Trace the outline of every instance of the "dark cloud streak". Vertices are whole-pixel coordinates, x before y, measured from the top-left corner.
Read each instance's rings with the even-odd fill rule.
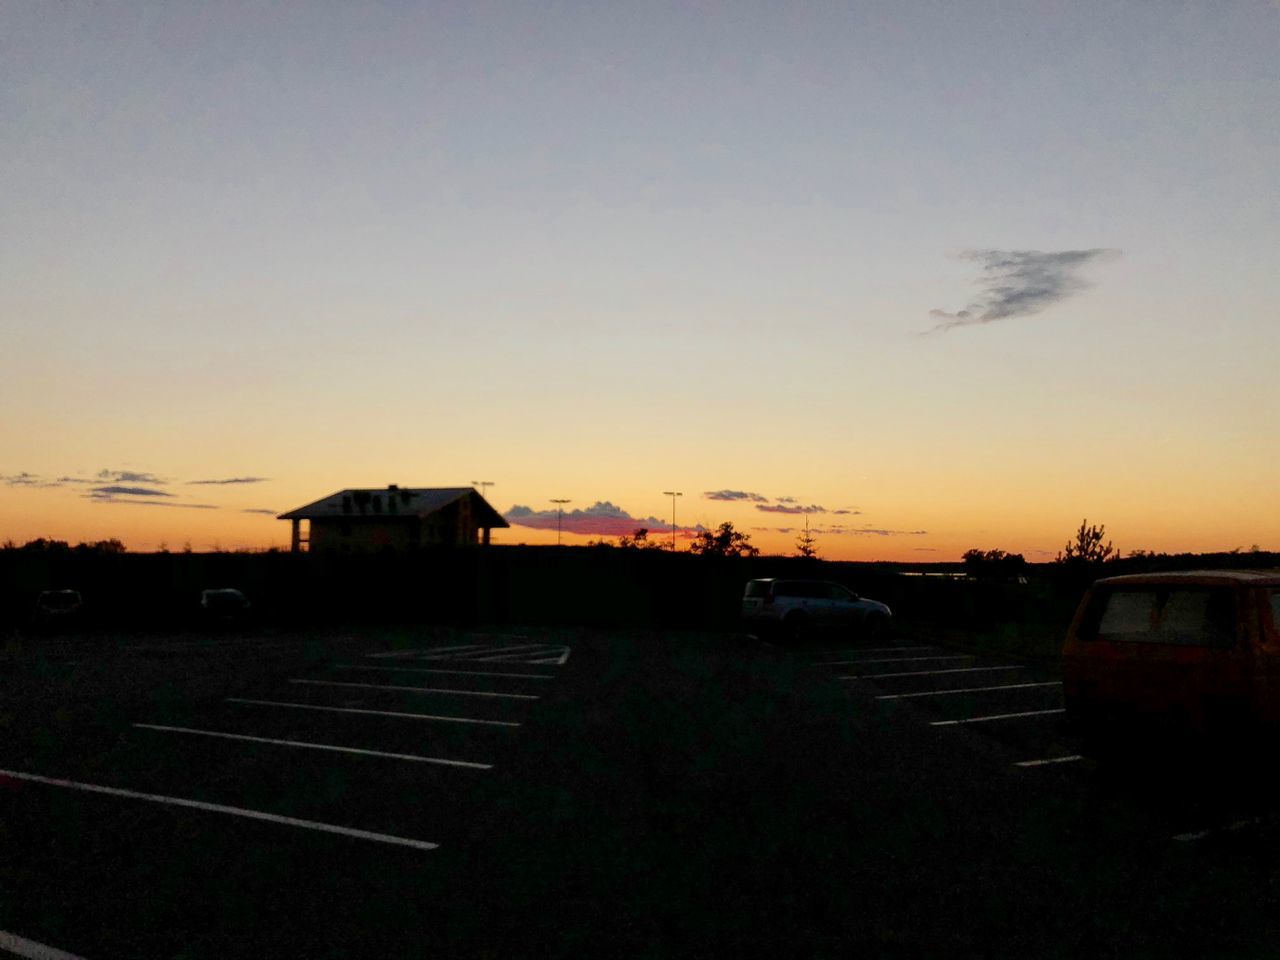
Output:
[[[1088,288],[1090,284],[1079,275],[1079,271],[1092,263],[1118,256],[1121,251],[1105,248],[1094,248],[1082,250],[1051,251],[982,249],[965,251],[960,257],[982,264],[978,282],[982,293],[964,309],[953,312],[935,309],[929,314],[938,323],[926,333],[950,330],[955,327],[984,324],[1000,320],[1033,315]]]

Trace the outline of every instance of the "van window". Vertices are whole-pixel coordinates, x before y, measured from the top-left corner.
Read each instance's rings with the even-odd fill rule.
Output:
[[[756,580],[747,582],[744,596],[748,598],[767,597],[771,583],[767,581]]]
[[[1096,611],[1096,638],[1114,642],[1137,642],[1199,646],[1229,647],[1235,640],[1234,598],[1230,589],[1200,588],[1174,589],[1159,587],[1113,590],[1103,595]]]

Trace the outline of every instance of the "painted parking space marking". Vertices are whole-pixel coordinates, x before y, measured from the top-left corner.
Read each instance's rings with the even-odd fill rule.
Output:
[[[1265,821],[1261,816],[1237,821],[1218,827],[1174,835],[1171,839],[1177,842],[1191,842],[1213,836],[1218,834],[1236,832],[1254,826],[1260,825]]]
[[[267,812],[169,796],[145,793],[130,790],[49,777],[18,771],[0,769],[0,776],[13,779],[84,792],[144,801],[166,805],[234,816],[292,827],[422,850],[433,850],[439,847],[437,843],[385,834],[337,825],[273,814]]]
[[[383,671],[474,676],[546,680],[557,679],[554,675],[457,670],[434,668],[427,668],[350,664],[336,664],[335,669]]]
[[[935,646],[909,646],[903,647],[868,648],[855,651],[859,653],[880,653],[911,652],[942,649]],[[865,661],[858,659],[848,659],[844,660],[816,662],[810,665],[817,666],[840,665],[852,664]]]
[[[571,647],[561,644],[549,644],[545,642],[533,642],[522,644],[474,644],[445,647],[435,647],[367,654],[371,658],[393,658],[401,660],[434,661],[442,660],[474,662],[478,663],[496,661],[531,664],[564,665],[570,655]]]
[[[492,769],[492,765],[480,763],[356,748],[302,741],[267,738],[224,732],[154,724],[134,723],[132,727],[153,731],[196,735],[238,741],[341,753],[464,768],[485,770]]]
[[[418,656],[425,651],[418,649],[396,650],[369,654],[365,656],[372,658],[409,658]],[[440,652],[451,651],[462,651],[475,649],[486,645],[480,644],[467,644],[447,647],[429,648]]]
[[[939,655],[935,656],[924,656],[900,658],[882,658],[861,660],[855,662],[861,664],[897,663],[908,662],[921,662],[928,661],[932,662],[974,659],[974,655]]]
[[[1060,686],[1062,681],[1049,681],[989,686],[973,688],[963,688],[947,690],[935,690],[900,694],[880,695],[875,698],[878,700],[891,700],[931,696],[938,696],[979,692],[1019,689],[1037,688],[1049,686]]]
[[[948,726],[1018,718],[1043,716],[1066,713],[1064,708],[1055,709],[999,714],[952,720],[936,721],[931,722],[930,726]]]
[[[899,677],[924,676],[974,672],[1008,670],[1019,670],[1025,668],[1020,665],[999,665],[1001,666],[957,668],[950,668],[941,670],[867,674],[839,676],[835,679],[844,680],[873,679]]]
[[[84,960],[77,955],[4,931],[0,931],[0,951],[5,951],[30,960]]]
[[[1015,766],[1026,768],[1036,767],[1081,761],[1085,758],[1081,755],[1071,755],[1049,758],[1017,762]]]
[[[398,718],[515,728],[521,725],[517,722],[490,720],[404,712],[375,710],[345,707],[337,707],[291,702],[283,702],[241,698],[226,698],[226,702],[349,714],[379,716]]]
[[[287,681],[293,684],[370,689],[422,693],[528,700],[536,700],[541,698],[535,695],[423,687],[400,686],[292,678]]]

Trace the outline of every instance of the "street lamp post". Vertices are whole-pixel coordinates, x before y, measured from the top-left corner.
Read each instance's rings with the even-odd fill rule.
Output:
[[[664,491],[663,494],[672,497],[672,547],[673,553],[676,552],[676,498],[682,496],[682,492],[676,491]]]
[[[563,506],[572,501],[568,499],[552,499],[551,502],[557,505],[557,546],[561,545],[561,538]]]

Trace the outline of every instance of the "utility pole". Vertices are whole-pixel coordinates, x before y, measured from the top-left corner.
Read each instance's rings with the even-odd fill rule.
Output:
[[[664,491],[663,494],[672,497],[672,551],[676,553],[676,498],[682,496],[682,492],[676,491]]]
[[[488,487],[494,485],[494,482],[490,481],[481,481],[473,480],[471,482],[474,487],[479,487],[482,498],[486,498],[486,492]]]
[[[572,501],[569,499],[552,499],[551,502],[557,505],[557,545],[561,546],[562,528],[562,524],[563,506]]]

